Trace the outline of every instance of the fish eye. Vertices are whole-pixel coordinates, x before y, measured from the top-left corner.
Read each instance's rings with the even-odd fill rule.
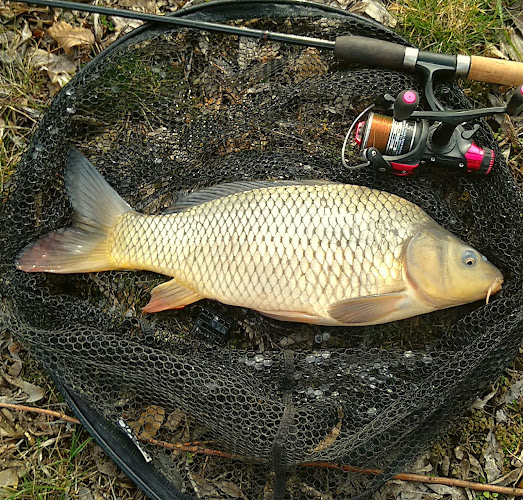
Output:
[[[472,250],[467,250],[463,252],[462,257],[462,263],[469,267],[471,267],[475,265],[477,260],[477,253]]]

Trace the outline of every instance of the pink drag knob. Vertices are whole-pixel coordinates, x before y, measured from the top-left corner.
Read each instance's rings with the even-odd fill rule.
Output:
[[[408,104],[412,104],[416,102],[417,100],[417,95],[415,92],[411,91],[408,91],[403,94],[403,98],[404,102]]]

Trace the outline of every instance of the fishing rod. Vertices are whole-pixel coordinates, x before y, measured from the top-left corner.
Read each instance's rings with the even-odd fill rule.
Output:
[[[338,37],[333,41],[323,39],[229,25],[220,23],[193,20],[182,17],[175,17],[137,12],[123,9],[111,8],[61,0],[31,0],[24,3],[37,5],[141,20],[147,22],[175,26],[179,26],[254,38],[264,41],[273,41],[315,47],[334,51],[334,55],[344,62],[363,65],[369,67],[396,70],[407,72],[421,72],[430,77],[438,76],[453,77],[462,77],[472,80],[514,86],[523,84],[523,63],[476,56],[437,54],[398,44],[368,37],[347,35]]]
[[[334,41],[317,38],[190,19],[183,17],[157,15],[60,0],[31,0],[24,3],[134,19],[151,23],[192,28],[201,30],[255,38],[261,41],[274,41],[329,50],[333,51],[336,58],[347,63],[417,74],[424,82],[425,98],[430,107],[430,111],[417,111],[419,97],[414,90],[406,89],[396,97],[385,94],[381,102],[370,106],[353,121],[343,143],[341,158],[345,167],[352,169],[370,166],[380,171],[402,176],[414,175],[420,165],[434,165],[448,169],[486,175],[491,171],[495,160],[495,153],[492,149],[479,147],[472,139],[480,127],[476,124],[467,129],[464,125],[480,118],[499,113],[518,114],[523,106],[523,63],[476,56],[439,54],[369,37],[350,35],[337,36]],[[434,81],[458,78],[521,87],[515,91],[506,106],[473,110],[454,110],[445,108],[436,97],[434,91]],[[345,150],[350,137],[355,141],[365,162],[358,165],[348,165],[345,159]],[[376,104],[384,110],[382,115],[370,111]]]
[[[322,39],[315,38],[255,29],[205,21],[201,21],[183,18],[138,12],[124,9],[106,7],[59,0],[31,0],[23,3],[98,14],[103,15],[134,19],[152,23],[174,26],[178,26],[198,29],[212,32],[216,32],[241,36],[245,36],[265,41],[276,41],[298,45],[310,46],[332,50],[334,50],[335,42]]]

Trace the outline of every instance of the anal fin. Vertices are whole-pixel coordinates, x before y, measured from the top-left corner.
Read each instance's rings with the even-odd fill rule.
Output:
[[[316,315],[295,311],[269,311],[257,310],[257,312],[273,319],[284,321],[297,322],[312,324],[323,325],[331,325],[338,323],[334,321],[331,321],[327,318]]]
[[[180,284],[174,279],[154,287],[151,293],[151,298],[148,304],[143,308],[143,312],[149,313],[162,311],[169,309],[180,309],[203,298],[203,297],[192,290]]]

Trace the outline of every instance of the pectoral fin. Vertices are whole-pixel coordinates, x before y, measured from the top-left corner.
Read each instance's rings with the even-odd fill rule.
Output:
[[[151,291],[151,298],[148,304],[143,308],[143,312],[149,313],[162,311],[168,309],[178,309],[204,298],[192,290],[180,284],[174,279],[172,280],[157,286]]]
[[[387,322],[387,317],[402,308],[402,301],[408,298],[405,292],[380,295],[375,295],[341,301],[331,305],[328,310],[329,315],[335,320],[342,323],[350,325],[356,325],[375,324]]]

